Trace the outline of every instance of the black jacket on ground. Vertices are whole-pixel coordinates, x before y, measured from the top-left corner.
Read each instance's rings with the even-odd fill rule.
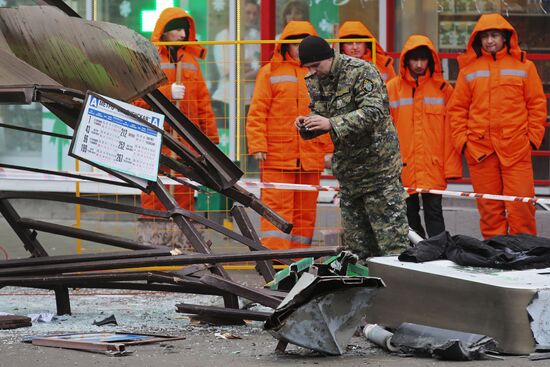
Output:
[[[550,267],[550,239],[525,234],[496,236],[483,241],[464,235],[458,235],[452,236],[446,231],[438,235],[422,241],[415,246],[404,251],[399,257],[400,261],[417,263],[443,259],[447,259],[464,266],[488,267],[492,268],[520,270]]]

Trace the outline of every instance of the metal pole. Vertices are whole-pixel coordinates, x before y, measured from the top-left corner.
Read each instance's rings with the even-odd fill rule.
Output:
[[[271,40],[275,38],[276,32],[276,24],[275,20],[276,12],[276,5],[274,0],[261,0],[261,5],[260,9],[261,15],[261,22],[260,26],[261,38],[263,40]],[[272,44],[262,44],[261,49],[261,55],[260,60],[263,65],[268,62],[272,53],[273,53],[274,45]]]
[[[236,138],[236,131],[238,130],[236,116],[236,105],[237,101],[236,90],[237,79],[236,74],[237,69],[236,68],[230,68],[229,81],[229,85],[232,86],[229,90],[229,97],[228,101],[229,105],[229,114],[228,118],[229,124],[229,157],[233,162],[237,159],[235,146],[239,144],[238,140]],[[237,28],[236,9],[236,1],[229,1],[229,40],[235,40],[237,36],[236,33]],[[236,47],[234,43],[225,47],[229,47],[229,58],[227,62],[237,59]],[[238,61],[235,65],[239,65]]]
[[[241,44],[237,44],[236,47],[236,159],[240,161],[241,149],[241,83]],[[241,2],[238,0],[236,2],[236,40],[239,41],[241,40]]]
[[[386,34],[386,45],[385,49],[388,53],[394,51],[394,47],[395,15],[395,0],[385,0],[386,4],[386,17],[384,20],[386,27],[385,36]]]
[[[122,269],[156,266],[175,266],[201,264],[213,264],[220,265],[223,263],[280,259],[329,256],[335,255],[338,251],[337,246],[324,246],[316,248],[301,248],[286,250],[265,250],[240,253],[211,254],[196,253],[189,255],[159,256],[144,258],[132,258],[113,260],[88,261],[84,262],[77,259],[72,263],[48,265],[34,265],[0,269],[0,284],[3,276],[12,276],[60,274],[70,272],[77,272],[103,270]]]
[[[96,0],[86,0],[86,8],[85,19],[88,20],[95,20],[96,18],[95,10]]]
[[[387,12],[388,8],[387,0],[379,0],[379,30],[378,35],[379,33],[378,41],[384,50],[387,50],[387,38],[388,34],[387,23]]]

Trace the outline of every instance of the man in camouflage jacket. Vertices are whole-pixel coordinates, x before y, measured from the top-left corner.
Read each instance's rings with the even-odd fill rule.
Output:
[[[363,259],[373,256],[398,253],[409,247],[405,200],[406,196],[400,178],[402,165],[397,135],[390,116],[387,92],[383,81],[375,66],[362,60],[339,54],[335,56],[328,43],[319,37],[309,36],[300,43],[299,54],[301,63],[310,69],[306,81],[311,101],[310,108],[312,112],[309,116],[299,116],[295,123],[298,129],[315,135],[329,132],[335,147],[332,163],[333,171],[340,183],[341,199],[340,203],[344,228],[344,245]]]

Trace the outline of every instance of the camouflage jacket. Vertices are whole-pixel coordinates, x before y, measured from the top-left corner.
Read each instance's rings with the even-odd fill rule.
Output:
[[[402,165],[397,134],[391,119],[387,91],[385,85],[376,67],[371,63],[343,55],[337,55],[333,62],[330,74],[323,78],[313,75],[307,76],[306,81],[311,100],[310,108],[312,113],[329,118],[332,128],[330,133],[335,149],[332,162],[333,171],[340,183],[342,195],[358,196],[383,185],[390,179],[395,179],[400,176]]]

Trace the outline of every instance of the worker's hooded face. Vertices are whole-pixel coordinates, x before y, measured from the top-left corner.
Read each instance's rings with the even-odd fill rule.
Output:
[[[523,60],[524,56],[519,46],[519,42],[517,33],[513,26],[500,14],[494,13],[481,15],[470,36],[465,52],[457,58],[461,69],[468,65],[485,54],[495,54],[506,50],[507,53],[516,59]],[[482,33],[484,36],[484,40],[481,39]]]
[[[386,54],[385,52],[372,33],[361,21],[346,21],[341,26],[338,31],[337,37],[341,39],[350,39],[354,38],[371,39],[373,43],[369,42],[343,42],[339,44],[340,53],[353,57],[369,60],[372,60],[372,48],[374,43],[376,51],[376,57],[378,58]]]
[[[498,52],[504,48],[505,42],[505,37],[504,33],[500,30],[494,29],[488,29],[490,30],[483,31],[479,33],[479,37],[481,42],[481,46],[485,52],[494,54]]]
[[[366,53],[370,54],[370,51],[368,47],[366,42],[343,42],[341,46],[341,52],[346,55],[357,58],[362,58]],[[358,36],[352,38],[362,38],[364,37]],[[347,37],[350,38],[352,37]]]
[[[411,75],[414,79],[418,79],[418,77],[425,75],[427,70],[430,69],[431,73],[433,73],[434,67],[434,61],[431,49],[426,45],[421,45],[405,53],[404,59],[405,65],[408,68]]]
[[[291,21],[285,27],[282,32],[280,39],[283,40],[301,40],[309,35],[317,35],[317,34],[313,26],[308,21]],[[291,43],[277,44],[274,51],[274,56],[272,61],[291,60],[300,61],[298,53],[299,42]]]
[[[286,59],[291,58],[298,62],[300,61],[299,56],[299,43],[293,43],[289,44],[283,44],[281,47],[281,51]],[[284,38],[287,40],[297,40],[301,41],[301,40],[309,35],[310,34],[301,34],[297,35],[292,35],[288,37]]]
[[[162,35],[162,40],[168,42],[181,42],[189,40],[188,34],[189,35],[190,24],[188,19],[184,17],[170,20],[164,28],[164,31]]]
[[[186,33],[185,29],[181,28],[180,29],[176,29],[168,31],[163,34],[163,40],[167,42],[182,42],[186,40],[187,33]]]
[[[288,44],[288,55],[293,59],[299,61],[299,53],[298,55],[299,44],[297,43],[295,44]]]
[[[429,60],[426,58],[418,58],[416,59],[412,59],[408,60],[408,66],[411,74],[415,79],[421,76],[425,75],[428,65]]]

